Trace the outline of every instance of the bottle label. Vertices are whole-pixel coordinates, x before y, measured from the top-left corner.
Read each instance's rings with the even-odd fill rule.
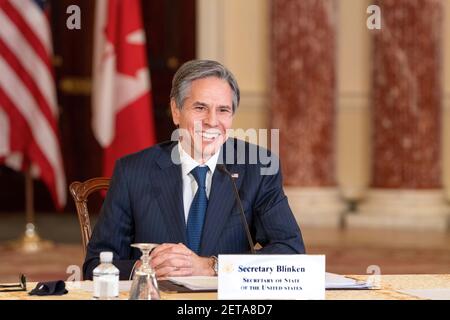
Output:
[[[100,276],[95,276],[94,279],[94,295],[93,293],[94,298],[100,299],[117,298],[119,295],[119,279],[118,275],[102,275]]]

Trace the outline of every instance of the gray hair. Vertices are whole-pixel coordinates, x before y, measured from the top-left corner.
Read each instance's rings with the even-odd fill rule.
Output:
[[[235,112],[239,104],[240,98],[240,90],[234,75],[225,67],[217,61],[207,60],[192,60],[183,64],[176,72],[172,81],[172,87],[170,95],[170,98],[175,100],[177,108],[181,110],[191,85],[194,80],[210,77],[215,77],[227,81],[233,93],[232,104],[232,111]]]

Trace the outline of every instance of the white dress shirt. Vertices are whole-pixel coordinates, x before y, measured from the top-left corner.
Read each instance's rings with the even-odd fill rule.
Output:
[[[211,157],[209,159],[206,163],[202,165],[193,159],[189,154],[185,152],[180,143],[178,143],[182,171],[183,195],[184,212],[185,218],[185,223],[187,223],[190,207],[197,191],[198,185],[196,181],[191,172],[195,167],[200,166],[208,166],[209,169],[207,173],[206,180],[206,193],[209,200],[210,189],[211,190],[212,177],[217,164],[218,158],[220,152],[218,151]]]

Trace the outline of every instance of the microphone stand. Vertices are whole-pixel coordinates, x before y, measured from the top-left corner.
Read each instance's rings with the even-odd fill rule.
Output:
[[[244,226],[248,242],[250,246],[251,253],[253,254],[257,253],[256,252],[254,248],[254,245],[249,228],[245,215],[241,200],[238,191],[234,178],[232,175],[223,164],[217,164],[218,169],[224,173],[230,178],[232,183],[236,201],[237,201],[240,211],[241,215],[241,219]]]

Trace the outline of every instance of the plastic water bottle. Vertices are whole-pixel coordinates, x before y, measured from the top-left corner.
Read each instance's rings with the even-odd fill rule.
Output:
[[[119,295],[119,270],[112,264],[113,256],[113,252],[100,252],[100,263],[93,271],[93,276],[94,288],[93,297],[94,299],[105,300],[117,299]]]

